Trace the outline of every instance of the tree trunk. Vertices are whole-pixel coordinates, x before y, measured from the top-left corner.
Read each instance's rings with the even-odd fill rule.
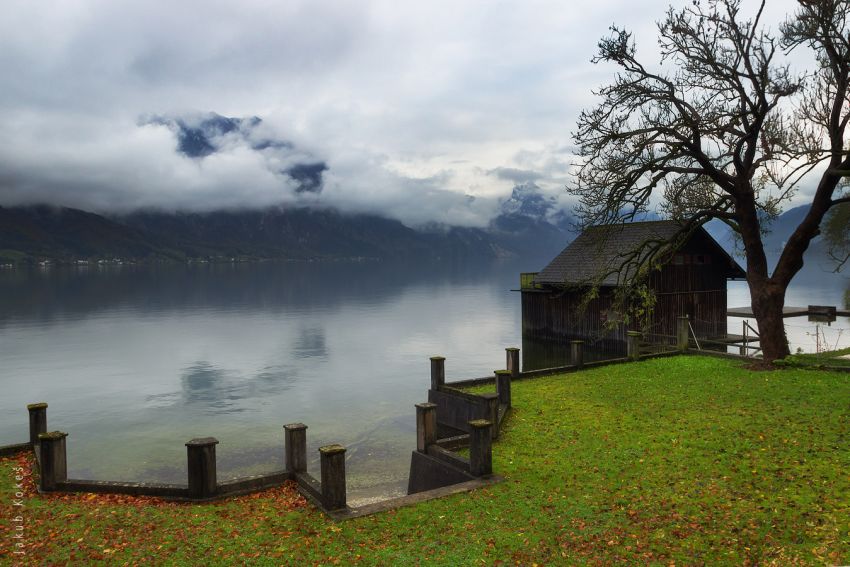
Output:
[[[783,318],[783,309],[785,297],[786,287],[769,280],[749,281],[753,312],[757,321],[760,337],[760,344],[763,354],[763,360],[768,363],[784,358],[790,354]]]
[[[768,277],[768,265],[761,235],[761,226],[754,197],[755,193],[748,181],[738,188],[737,214],[741,237],[744,245],[747,261],[747,281],[749,286],[752,308],[758,325],[761,347],[764,361],[768,363],[784,358],[790,354],[783,318],[783,310],[786,291],[790,277],[784,279],[773,277]],[[780,261],[780,267],[785,266],[788,274],[796,273],[802,265],[802,255],[805,250],[804,239],[800,239],[800,245],[796,251],[798,255],[784,254]]]

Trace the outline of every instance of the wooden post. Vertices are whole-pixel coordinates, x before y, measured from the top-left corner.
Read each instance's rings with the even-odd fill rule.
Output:
[[[499,404],[511,407],[511,384],[512,376],[510,370],[496,370],[495,373],[496,388]]]
[[[302,423],[293,423],[284,425],[285,433],[285,463],[287,472],[294,474],[298,472],[306,472],[307,468],[307,457],[306,434],[307,426]]]
[[[470,429],[470,446],[469,450],[470,462],[470,474],[477,477],[488,475],[492,474],[492,434],[491,430],[495,427],[493,423],[488,420],[474,420],[468,422]]]
[[[635,361],[638,360],[640,355],[639,350],[639,342],[641,335],[641,333],[637,331],[629,331],[626,333],[627,337],[627,357],[631,360]]]
[[[437,405],[429,402],[421,403],[415,405],[416,409],[417,451],[427,453],[428,447],[436,442],[436,436],[437,426],[436,413]]]
[[[571,359],[572,365],[578,368],[583,367],[583,348],[584,340],[571,340]]]
[[[48,403],[35,403],[27,405],[27,409],[29,414],[29,436],[31,445],[35,448],[39,441],[39,435],[47,432],[47,415],[46,415]]]
[[[66,438],[68,434],[60,431],[40,433],[38,438],[40,455],[40,488],[44,491],[53,491],[57,489],[57,485],[67,480]]]
[[[445,357],[439,356],[434,356],[430,358],[431,366],[431,390],[439,390],[445,383]]]
[[[687,315],[677,317],[677,347],[681,352],[687,351],[689,344],[689,316]]]
[[[506,369],[509,371],[512,378],[518,377],[520,373],[520,349],[515,347],[510,347],[505,349],[506,351]]]
[[[493,425],[491,432],[493,440],[498,439],[498,429],[499,395],[496,393],[485,393],[478,396],[485,399],[486,407],[483,419],[490,421]]]
[[[216,456],[215,446],[220,442],[213,437],[193,439],[185,444],[187,448],[188,480],[189,498],[207,498],[213,496],[217,489]]]
[[[336,510],[346,507],[345,448],[338,444],[320,447],[321,483],[321,490],[325,507],[329,510]]]

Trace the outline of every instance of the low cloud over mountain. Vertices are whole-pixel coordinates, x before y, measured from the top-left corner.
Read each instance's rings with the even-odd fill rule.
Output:
[[[437,224],[486,229],[501,213],[515,186],[534,185],[561,210],[570,208],[563,190],[576,157],[570,134],[580,111],[593,105],[592,89],[613,79],[614,66],[589,62],[612,22],[628,25],[640,49],[653,49],[657,19],[664,14],[668,0],[635,3],[624,0],[591,3],[579,10],[561,1],[482,3],[297,0],[221,2],[109,2],[90,0],[44,4],[15,0],[5,3],[0,25],[0,139],[0,207],[44,203],[106,213],[152,209],[191,212],[301,206],[388,217],[412,227]],[[777,26],[795,6],[793,0],[781,0],[765,5],[765,24]]]
[[[520,256],[531,268],[560,251],[572,235],[552,219],[566,220],[556,207],[554,198],[543,196],[533,183],[514,188],[511,198],[501,204],[501,213],[485,228],[456,227],[442,223],[430,223],[415,230],[387,217],[371,214],[346,214],[330,208],[300,206],[202,212],[169,212],[146,210],[106,217],[76,209],[39,206],[0,208],[0,242],[4,243],[0,263],[33,263],[48,259],[62,262],[111,258],[130,260],[176,260],[216,258],[371,258],[422,261],[441,259],[468,261]],[[311,176],[321,175],[321,171],[307,167],[303,183],[311,183]]]
[[[313,193],[321,192],[323,184],[322,174],[329,168],[326,163],[305,152],[296,149],[295,144],[289,141],[269,137],[269,132],[262,129],[262,119],[255,116],[247,118],[226,117],[215,113],[176,117],[155,116],[141,120],[141,124],[167,126],[174,134],[177,142],[176,151],[186,157],[200,160],[219,152],[233,151],[237,148],[256,152],[273,174],[287,177],[296,193],[308,192]]]

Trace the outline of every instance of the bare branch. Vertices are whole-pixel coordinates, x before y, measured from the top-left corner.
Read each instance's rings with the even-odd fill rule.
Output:
[[[580,199],[576,210],[584,224],[620,223],[638,218],[652,206],[690,229],[715,217],[738,231],[747,257],[747,275],[757,319],[782,320],[775,310],[781,306],[788,283],[801,268],[803,256],[829,209],[847,198],[834,199],[835,191],[850,168],[847,134],[850,115],[850,4],[847,0],[799,0],[798,11],[785,22],[778,39],[760,24],[766,1],[762,0],[752,20],[741,17],[741,0],[695,0],[683,9],[669,9],[658,27],[661,64],[673,64],[664,69],[639,62],[631,33],[616,27],[599,44],[599,53],[592,61],[615,63],[619,70],[612,83],[597,90],[598,106],[581,113],[573,137],[579,149],[580,161],[568,190]],[[763,215],[775,216],[803,180],[824,164],[825,170],[817,184],[809,212],[790,237],[773,273],[769,274],[761,227]],[[819,68],[798,77],[792,74],[782,54],[801,46],[813,49]],[[784,333],[771,330],[776,343]],[[769,356],[780,355],[784,350],[777,346]]]

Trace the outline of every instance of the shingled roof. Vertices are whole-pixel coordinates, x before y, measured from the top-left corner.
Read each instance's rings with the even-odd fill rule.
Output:
[[[666,242],[675,237],[682,227],[674,221],[652,221],[613,225],[592,226],[586,229],[541,271],[534,277],[535,283],[553,285],[598,284],[604,286],[617,286],[624,261],[644,244],[651,241]],[[727,278],[744,277],[744,271],[703,228],[699,227],[691,236],[691,240],[696,238],[715,248],[717,253],[727,260]],[[649,254],[649,250],[645,250],[640,253],[643,260]]]

